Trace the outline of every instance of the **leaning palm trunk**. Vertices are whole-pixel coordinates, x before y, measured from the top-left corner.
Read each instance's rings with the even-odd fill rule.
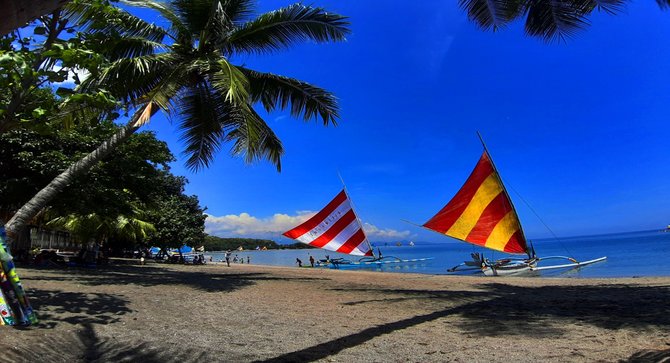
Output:
[[[0,14],[0,36],[8,33],[15,29],[24,26],[29,22],[39,17],[50,13],[66,4],[70,0],[0,0],[0,8],[2,11]]]
[[[151,102],[134,114],[130,121],[96,149],[83,158],[73,164],[55,178],[45,187],[36,194],[33,198],[20,208],[6,224],[7,240],[8,245],[11,245],[15,236],[24,228],[28,221],[35,217],[42,209],[76,177],[89,171],[94,165],[100,161],[119,145],[124,142],[145,123],[147,122],[151,115],[152,111]]]

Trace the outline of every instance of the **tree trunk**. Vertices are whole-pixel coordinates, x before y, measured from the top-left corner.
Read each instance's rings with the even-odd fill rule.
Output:
[[[13,30],[23,26],[29,22],[39,17],[50,13],[68,3],[71,0],[0,0],[0,36],[7,34]]]
[[[148,109],[150,115],[151,109],[150,104],[136,112],[126,126],[117,131],[112,137],[104,142],[96,149],[80,160],[74,163],[54,179],[45,187],[41,190],[29,201],[20,208],[7,223],[5,227],[8,239],[8,245],[12,242],[14,238],[25,226],[34,217],[59,193],[76,177],[89,171],[96,163],[100,161],[120,144],[127,140],[146,121],[141,118],[146,118]]]

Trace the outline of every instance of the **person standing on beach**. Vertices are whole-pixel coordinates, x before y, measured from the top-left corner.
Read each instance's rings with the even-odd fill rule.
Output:
[[[250,264],[250,256],[247,256],[247,264]]]
[[[302,261],[298,258],[296,258],[296,262],[298,265],[298,267],[302,267]]]
[[[230,251],[226,251],[224,255],[225,259],[226,262],[228,267],[230,267]]]
[[[315,260],[313,256],[311,254],[309,257],[309,262],[310,260],[311,267],[314,267]]]

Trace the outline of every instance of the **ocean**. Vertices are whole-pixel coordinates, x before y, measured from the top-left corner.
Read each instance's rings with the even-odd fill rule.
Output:
[[[557,239],[542,239],[532,240],[538,256],[568,256],[584,261],[606,256],[608,260],[576,269],[566,269],[543,271],[541,277],[564,277],[587,278],[618,277],[670,276],[670,233],[656,230],[602,235],[582,236]],[[374,247],[381,249],[383,256],[393,256],[401,259],[432,258],[431,260],[414,263],[393,264],[360,268],[373,271],[430,274],[448,274],[447,269],[469,259],[472,252],[480,252],[490,259],[502,258],[508,255],[446,238],[444,243],[417,243],[413,246],[406,245],[398,246],[393,244],[373,243]],[[304,266],[309,264],[309,256],[313,255],[316,260],[324,259],[327,254],[332,258],[341,257],[354,261],[359,257],[345,255],[318,249],[297,250],[233,251],[232,257],[243,258],[247,264],[247,256],[253,264],[284,266],[297,266],[296,258],[300,259]],[[212,256],[214,261],[222,261],[224,252],[207,252],[206,256]],[[562,260],[550,260],[540,265],[545,266],[550,264],[567,263]]]

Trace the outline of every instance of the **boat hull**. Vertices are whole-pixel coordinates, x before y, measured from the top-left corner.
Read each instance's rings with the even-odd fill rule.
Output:
[[[497,266],[493,266],[487,265],[482,267],[482,271],[485,276],[506,276],[526,274],[533,272],[537,265],[537,260],[529,263],[523,262],[516,263],[508,265]]]

